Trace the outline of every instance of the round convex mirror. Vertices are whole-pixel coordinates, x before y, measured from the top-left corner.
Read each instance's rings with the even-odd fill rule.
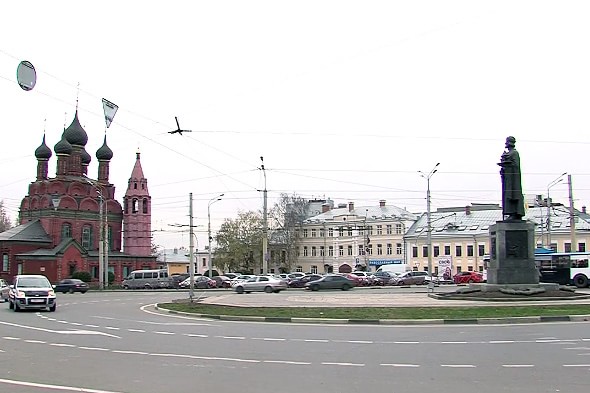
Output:
[[[17,80],[19,85],[23,90],[28,91],[32,90],[36,83],[36,72],[34,66],[28,61],[21,61],[17,68]]]

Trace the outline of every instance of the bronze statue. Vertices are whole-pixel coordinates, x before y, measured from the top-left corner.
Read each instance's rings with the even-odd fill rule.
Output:
[[[521,175],[519,154],[515,147],[516,140],[512,135],[506,138],[505,148],[507,148],[501,157],[501,162],[497,164],[502,167],[500,171],[502,183],[502,205],[503,215],[506,220],[521,220],[525,214],[524,205],[524,200],[522,192]]]

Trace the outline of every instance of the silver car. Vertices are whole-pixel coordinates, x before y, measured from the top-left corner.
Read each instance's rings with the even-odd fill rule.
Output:
[[[9,293],[10,289],[8,284],[4,279],[0,279],[0,300],[4,302],[8,302]]]
[[[234,286],[235,290],[238,294],[249,293],[255,291],[263,291],[267,293],[277,293],[282,290],[287,289],[288,285],[284,280],[269,276],[254,276],[245,281],[239,282]]]

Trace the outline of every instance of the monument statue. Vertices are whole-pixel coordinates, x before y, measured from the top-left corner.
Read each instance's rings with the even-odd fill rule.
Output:
[[[519,154],[515,147],[516,140],[512,135],[506,138],[505,145],[506,149],[501,157],[501,162],[497,164],[502,167],[500,171],[502,184],[502,207],[503,215],[506,220],[521,220],[525,214],[524,205],[524,200],[522,192],[520,161]]]

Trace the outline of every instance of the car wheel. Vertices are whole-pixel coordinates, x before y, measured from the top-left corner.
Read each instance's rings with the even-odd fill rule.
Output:
[[[64,294],[65,294],[68,292],[64,290],[65,291],[60,291]]]
[[[350,289],[350,285],[346,284],[344,284],[341,289],[344,291],[348,291]]]
[[[150,284],[145,284],[144,289],[149,290],[153,289],[152,288]]]
[[[588,278],[584,275],[582,274],[578,274],[580,275],[575,276],[573,281],[575,286],[578,288],[584,288],[588,286]]]
[[[273,291],[273,290],[272,286],[266,286],[264,290],[267,293],[272,293]]]
[[[470,284],[474,283],[474,280],[473,279],[469,279],[468,282]]]
[[[88,291],[83,290],[85,291],[81,291],[82,294],[84,294]]]
[[[69,291],[70,294],[73,294],[75,292],[73,288],[70,288]]]
[[[56,304],[52,305],[54,306],[49,307],[49,311],[51,312],[55,312],[56,310]]]
[[[243,294],[244,292],[244,288],[240,286],[236,287],[236,292],[239,294]]]
[[[319,289],[319,285],[315,284],[316,285],[313,285],[309,288],[313,291],[318,291]]]

